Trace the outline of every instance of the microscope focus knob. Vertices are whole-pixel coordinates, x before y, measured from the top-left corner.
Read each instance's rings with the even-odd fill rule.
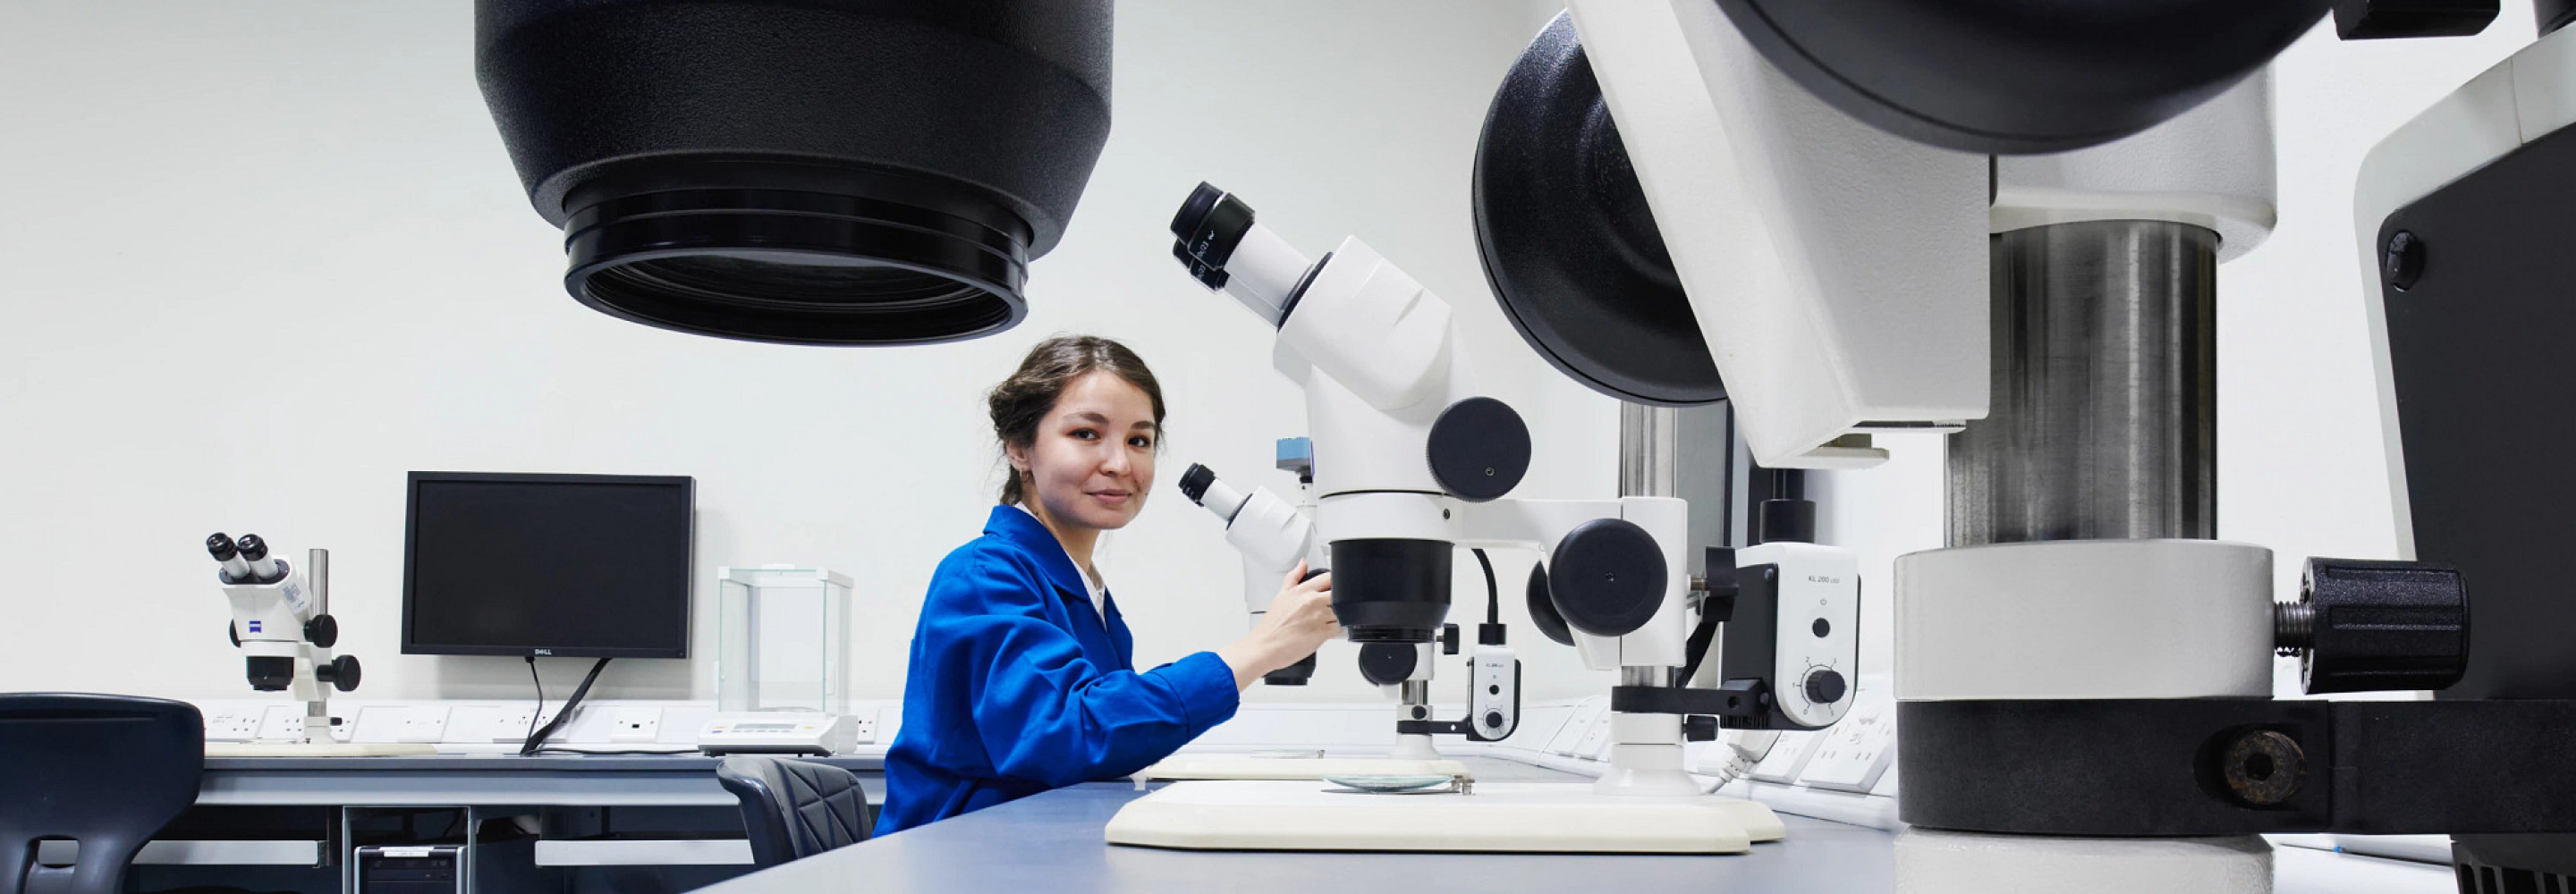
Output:
[[[2300,656],[2303,690],[2309,694],[2446,688],[2460,680],[2468,653],[2468,599],[2460,573],[2452,567],[2429,563],[2310,558],[2305,566],[2299,602],[2274,604],[2276,643],[2282,654]]]
[[[1805,695],[1811,703],[1821,705],[1832,704],[1842,699],[1849,689],[1844,675],[1833,669],[1819,669],[1809,673],[1805,678],[1802,687]]]
[[[1549,596],[1558,613],[1573,630],[1599,637],[1623,637],[1650,622],[1666,597],[1667,574],[1663,552],[1651,533],[1633,522],[1617,518],[1597,518],[1577,526],[1555,544],[1547,574]]]
[[[336,643],[338,631],[335,619],[328,613],[313,618],[306,623],[304,629],[305,639],[312,644],[325,649],[333,647]]]
[[[1471,502],[1484,502],[1502,497],[1515,488],[1527,472],[1532,453],[1532,440],[1524,420],[1507,404],[1491,397],[1471,397],[1452,404],[1439,413],[1426,437],[1427,464],[1436,482],[1451,496]]]
[[[1400,684],[1411,678],[1417,669],[1420,660],[1417,646],[1404,643],[1368,643],[1362,645],[1358,665],[1364,679],[1373,685],[1388,686]]]
[[[315,668],[315,675],[318,681],[328,683],[341,692],[354,691],[360,684],[362,673],[361,665],[354,656],[342,655]]]

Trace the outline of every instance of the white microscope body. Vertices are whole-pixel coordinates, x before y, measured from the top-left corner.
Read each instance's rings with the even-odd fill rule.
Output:
[[[1440,756],[1430,737],[1436,733],[1460,733],[1475,741],[1496,741],[1515,731],[1520,713],[1520,664],[1495,617],[1478,626],[1478,641],[1470,656],[1471,683],[1466,721],[1434,722],[1427,684],[1435,677],[1438,656],[1457,653],[1456,624],[1443,624],[1441,643],[1375,643],[1363,647],[1358,663],[1363,677],[1383,688],[1397,703],[1398,743],[1390,757],[1403,760],[1437,760]],[[1193,464],[1180,479],[1182,492],[1227,523],[1226,539],[1239,552],[1244,568],[1244,596],[1253,625],[1267,612],[1282,579],[1303,561],[1309,578],[1329,570],[1326,542],[1310,519],[1315,506],[1310,499],[1293,504],[1263,486],[1245,492],[1229,485],[1204,466]],[[1300,474],[1301,492],[1311,485],[1311,441],[1305,437],[1280,440],[1279,467]],[[1263,678],[1273,685],[1304,685],[1316,667],[1313,656]]]
[[[1315,528],[1328,545],[1336,611],[1350,639],[1383,655],[1410,645],[1418,657],[1403,675],[1399,756],[1428,754],[1433,722],[1424,703],[1430,648],[1450,604],[1452,554],[1459,547],[1527,547],[1549,555],[1548,589],[1588,666],[1621,671],[1623,689],[1680,690],[1694,621],[1688,599],[1687,506],[1680,499],[1532,500],[1505,498],[1528,468],[1531,439],[1517,412],[1480,392],[1474,369],[1451,324],[1451,306],[1354,236],[1314,262],[1254,221],[1250,207],[1203,183],[1175,219],[1176,253],[1203,284],[1222,290],[1278,329],[1277,367],[1303,384],[1314,447]],[[1614,702],[1612,768],[1597,784],[1602,793],[1689,796],[1704,792],[1683,770],[1686,708],[1675,703],[1642,710]]]
[[[361,666],[354,656],[332,654],[337,637],[337,622],[328,612],[328,550],[312,549],[304,569],[267,555],[266,545],[250,534],[242,537],[241,559],[235,559],[233,542],[220,533],[209,539],[209,548],[226,567],[218,572],[218,583],[231,609],[230,636],[245,655],[246,676],[254,691],[283,691],[307,706],[302,740],[311,745],[333,742],[328,700],[331,690],[352,691],[360,684]]]

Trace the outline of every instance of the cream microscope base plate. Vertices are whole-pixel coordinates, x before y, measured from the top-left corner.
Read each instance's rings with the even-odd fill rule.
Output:
[[[1204,780],[1319,780],[1327,777],[1381,775],[1425,775],[1474,777],[1462,762],[1455,760],[1407,760],[1363,757],[1271,758],[1247,756],[1171,757],[1135,774],[1137,779],[1151,781]]]
[[[1107,823],[1106,840],[1114,844],[1201,850],[1729,854],[1749,852],[1752,842],[1779,840],[1785,828],[1767,806],[1755,802],[1711,796],[1665,798],[1604,796],[1582,783],[1489,783],[1476,785],[1473,793],[1361,794],[1303,781],[1205,781],[1175,783],[1127,804]]]
[[[222,743],[209,742],[205,746],[205,756],[211,758],[270,757],[296,758],[301,757],[368,757],[425,756],[437,753],[431,745],[419,743],[311,743],[285,742]]]

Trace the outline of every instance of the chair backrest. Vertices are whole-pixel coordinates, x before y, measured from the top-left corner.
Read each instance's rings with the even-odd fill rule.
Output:
[[[46,891],[73,894],[115,894],[122,891],[125,870],[144,843],[195,803],[203,770],[203,722],[199,711],[185,702],[125,696],[57,693],[0,693],[0,894]],[[35,862],[39,840],[69,838],[79,842],[77,862],[69,868],[44,867]]]
[[[764,757],[729,757],[717,769],[718,782],[739,799],[754,862],[764,869],[867,839],[870,829],[866,800],[857,776],[849,771],[824,764]]]

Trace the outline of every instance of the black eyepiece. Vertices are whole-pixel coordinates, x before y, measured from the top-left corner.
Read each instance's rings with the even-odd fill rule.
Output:
[[[1189,255],[1185,245],[1176,240],[1173,252],[1175,256],[1186,268],[1192,277],[1212,290],[1222,289],[1231,277],[1226,271],[1207,264]]]
[[[1204,494],[1217,477],[1204,465],[1194,463],[1184,472],[1179,481],[1179,487],[1183,494],[1195,504],[1203,504]]]
[[[1211,184],[1203,182],[1197,186],[1179,209],[1170,225],[1171,232],[1179,240],[1186,242],[1204,220],[1208,214],[1226,194]]]
[[[1173,232],[1180,242],[1181,253],[1220,271],[1256,219],[1253,209],[1235,197],[1203,182],[1184,203],[1173,222]]]
[[[206,541],[207,549],[215,560],[222,561],[232,559],[238,554],[238,550],[233,540],[221,531],[209,536]]]
[[[269,550],[264,540],[257,534],[246,534],[238,539],[238,548],[240,556],[248,561],[257,562],[268,557]]]

